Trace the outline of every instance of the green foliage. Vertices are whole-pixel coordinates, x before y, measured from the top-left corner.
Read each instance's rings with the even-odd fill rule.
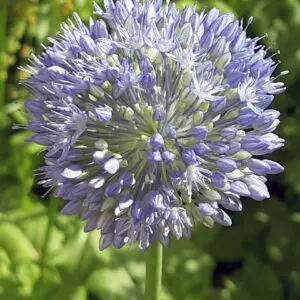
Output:
[[[65,20],[73,11],[78,11],[87,22],[92,10],[92,0],[23,0],[5,1],[1,0],[0,8],[0,195],[0,300],[69,300],[102,299],[109,300],[142,299],[144,284],[144,254],[134,247],[126,247],[120,251],[109,249],[104,252],[98,252],[98,232],[86,234],[82,232],[83,224],[75,217],[64,217],[59,214],[61,201],[48,195],[42,199],[34,172],[42,163],[40,153],[43,148],[24,142],[29,133],[20,130],[12,130],[13,124],[26,124],[26,116],[23,110],[23,102],[28,96],[26,91],[19,86],[17,81],[25,75],[16,68],[25,64],[31,49],[41,51],[41,42],[47,43],[47,36],[55,34],[61,21]],[[230,229],[217,227],[213,229],[198,228],[190,241],[174,241],[164,253],[164,268],[162,300],[182,299],[187,300],[295,300],[300,299],[300,214],[300,164],[299,149],[300,139],[299,128],[300,108],[299,104],[300,68],[300,0],[201,0],[198,5],[199,9],[215,6],[225,12],[230,11],[246,20],[254,15],[254,21],[249,30],[253,37],[269,34],[262,42],[270,45],[273,53],[281,49],[279,70],[289,69],[290,74],[284,78],[288,88],[287,92],[279,97],[273,107],[282,111],[280,133],[286,140],[286,148],[276,153],[276,160],[282,162],[286,169],[283,175],[270,180],[272,199],[264,203],[245,200],[243,212],[233,216],[234,225]],[[193,5],[194,1],[177,1],[180,8],[187,4]]]

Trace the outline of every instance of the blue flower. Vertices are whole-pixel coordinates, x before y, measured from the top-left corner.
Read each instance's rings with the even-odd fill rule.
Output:
[[[162,4],[162,1],[104,0],[104,11],[95,3],[95,14],[101,17],[100,21],[91,19],[88,26],[83,23],[78,15],[74,15],[75,22],[63,23],[61,33],[39,57],[33,56],[31,64],[27,69],[30,76],[23,82],[32,92],[32,98],[25,103],[31,117],[27,129],[35,131],[31,141],[46,146],[45,165],[41,170],[44,176],[41,182],[45,187],[54,187],[56,196],[65,199],[64,214],[81,213],[81,219],[88,221],[84,231],[100,229],[100,250],[112,245],[119,249],[126,243],[138,243],[141,249],[147,248],[156,239],[166,246],[171,236],[189,238],[196,223],[212,226],[216,222],[226,226],[232,225],[226,210],[237,211],[242,210],[241,197],[245,196],[260,201],[270,197],[266,184],[266,175],[279,173],[284,170],[281,165],[264,157],[283,146],[285,141],[273,133],[279,123],[279,112],[267,108],[273,100],[275,95],[284,91],[285,87],[272,74],[277,65],[259,43],[260,37],[248,38],[242,22],[237,21],[231,13],[222,15],[215,9],[198,14],[194,8],[187,6],[180,13],[174,4]]]

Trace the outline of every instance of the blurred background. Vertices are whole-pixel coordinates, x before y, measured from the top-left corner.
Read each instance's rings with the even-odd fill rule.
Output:
[[[82,232],[83,224],[75,217],[65,217],[58,214],[63,203],[37,185],[38,178],[34,176],[35,169],[42,165],[41,147],[25,142],[29,132],[12,129],[13,124],[26,124],[26,116],[23,109],[24,100],[28,98],[27,91],[18,84],[19,80],[25,76],[17,67],[25,65],[32,50],[40,54],[42,42],[47,43],[47,36],[55,34],[59,28],[59,24],[76,10],[86,22],[93,11],[91,0],[0,0],[0,197],[0,299],[9,300],[19,299],[40,300],[103,300],[142,299],[144,280],[144,254],[135,247],[126,247],[118,251],[110,249],[100,253],[98,249],[98,231],[88,235]],[[253,37],[269,34],[261,41],[269,46],[271,55],[280,49],[281,53],[274,58],[282,61],[278,71],[289,70],[290,74],[281,79],[287,84],[287,92],[278,97],[272,107],[281,111],[281,124],[278,132],[286,141],[286,147],[270,157],[286,166],[286,170],[282,175],[271,177],[268,185],[272,196],[270,200],[261,203],[244,199],[244,211],[233,216],[233,225],[230,229],[217,226],[211,230],[198,226],[191,240],[174,241],[164,253],[164,268],[162,300],[207,300],[296,300],[300,298],[300,87],[300,0],[199,0],[198,10],[215,6],[223,12],[232,12],[239,18],[255,17],[248,32]],[[177,1],[179,8],[187,4],[194,5],[193,1]]]

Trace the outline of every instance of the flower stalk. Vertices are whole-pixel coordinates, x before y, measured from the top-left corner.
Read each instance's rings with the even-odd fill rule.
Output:
[[[146,252],[146,281],[145,296],[145,300],[159,300],[161,286],[162,272],[163,250],[161,243],[155,240]]]

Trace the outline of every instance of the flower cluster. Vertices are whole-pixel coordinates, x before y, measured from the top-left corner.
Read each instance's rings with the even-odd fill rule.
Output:
[[[259,201],[269,197],[265,175],[279,173],[284,169],[276,162],[258,157],[271,153],[284,145],[284,140],[272,133],[279,123],[279,112],[268,107],[275,96],[286,88],[271,75],[278,65],[268,56],[265,47],[259,45],[260,37],[250,38],[246,36],[246,30],[251,21],[245,26],[230,13],[222,14],[215,8],[198,14],[194,8],[187,6],[180,13],[174,4],[146,0],[142,3],[137,0],[104,0],[105,11],[95,4],[95,14],[101,16],[100,20],[90,19],[89,25],[84,25],[77,13],[73,20],[62,24],[60,33],[40,57],[33,56],[30,66],[26,70],[31,74],[23,83],[32,90],[32,98],[25,103],[32,116],[27,129],[35,131],[31,141],[46,146],[45,165],[41,170],[44,176],[41,182],[45,187],[54,187],[56,196],[65,199],[64,214],[81,213],[81,219],[87,221],[85,231],[100,229],[100,250],[112,245],[118,248],[137,241],[141,249],[147,248],[153,240],[159,240],[163,245],[167,245],[171,236],[190,238],[192,227],[198,222],[210,227],[216,222],[226,226],[231,225],[231,220],[225,210],[238,211],[242,209],[241,196],[252,198]]]

